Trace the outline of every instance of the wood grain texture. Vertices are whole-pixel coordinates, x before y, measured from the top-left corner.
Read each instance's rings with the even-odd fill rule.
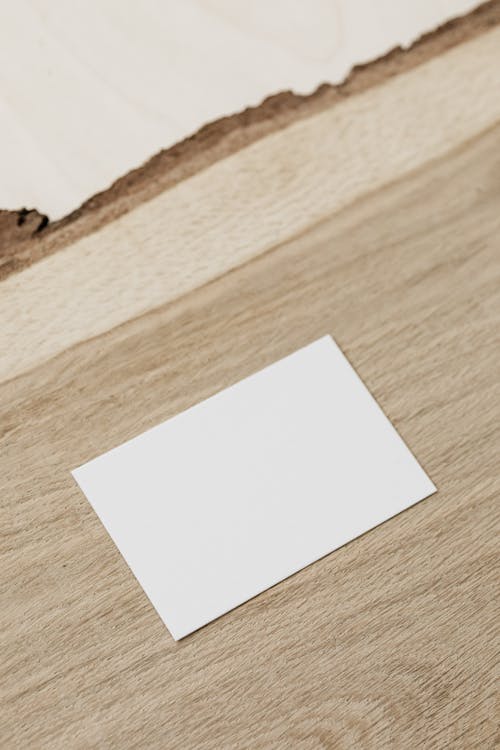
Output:
[[[375,4],[368,0],[311,0],[306,4],[296,0],[249,3],[243,0],[144,0],[140,3],[105,0],[69,3],[64,0],[28,0],[4,5],[0,33],[0,162],[3,170],[0,185],[0,208],[16,210],[24,206],[35,207],[57,220],[160,150],[189,136],[207,123],[259,103],[268,95],[287,89],[308,94],[323,82],[342,82],[353,66],[377,58],[398,45],[406,47],[424,33],[476,6],[480,0],[385,0]]]
[[[496,742],[495,670],[498,662],[497,548],[500,369],[500,119],[490,89],[498,48],[495,29],[455,49],[462,80],[453,88],[454,110],[443,87],[450,65],[417,68],[396,98],[390,82],[374,87],[368,110],[362,101],[352,119],[323,112],[273,135],[273,149],[266,150],[267,138],[217,164],[223,175],[239,175],[262,194],[242,196],[238,218],[254,239],[238,246],[236,231],[228,243],[228,218],[212,225],[211,246],[225,251],[205,256],[207,274],[181,290],[163,280],[162,294],[137,310],[132,303],[154,276],[142,275],[146,261],[159,274],[164,260],[148,218],[121,231],[134,255],[123,259],[101,238],[79,255],[83,240],[0,282],[0,304],[16,301],[17,327],[8,306],[2,308],[0,403],[0,494],[3,520],[0,553],[1,706],[0,743],[1,748],[146,748],[194,750],[336,749],[493,748]],[[183,640],[174,643],[68,472],[72,468],[326,333],[332,334],[438,487],[438,493]],[[110,253],[120,287],[109,287],[110,275],[100,281],[124,314],[98,329],[103,307],[86,307],[85,322],[71,340],[63,338],[79,316],[69,307],[51,321],[49,300],[65,284],[85,303],[76,285],[84,278],[88,295],[93,288],[83,260],[99,263],[98,251]],[[378,111],[378,119],[359,133],[358,148],[372,172],[361,184],[353,144],[338,185],[321,171],[323,195],[312,176],[295,191],[296,146],[321,170],[321,144],[349,141],[349,131]],[[199,181],[185,180],[183,194],[170,190],[153,218],[159,223],[172,210],[189,217]],[[293,146],[275,181],[264,180],[266,161],[287,144]],[[277,215],[264,231],[256,209],[247,220],[243,208],[265,198]],[[15,377],[19,337],[31,355]],[[393,116],[402,128],[387,146],[387,125]],[[468,77],[472,77],[477,114],[469,112]],[[375,158],[376,142],[391,166],[386,172]],[[415,150],[405,149],[404,128],[410,128]],[[193,219],[204,231],[204,202]],[[311,190],[322,209],[317,215],[310,203]],[[433,122],[424,101],[435,102]],[[447,143],[439,135],[445,124],[450,131]],[[178,232],[188,231],[179,214]]]

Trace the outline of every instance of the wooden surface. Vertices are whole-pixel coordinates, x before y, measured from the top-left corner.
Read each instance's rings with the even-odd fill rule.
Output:
[[[139,3],[116,0],[89,0],[80,3],[61,0],[27,0],[3,4],[0,31],[0,165],[0,209],[35,208],[53,220],[63,217],[118,178],[159,151],[186,138],[207,123],[260,103],[265,97],[287,89],[306,95],[324,83],[340,83],[354,66],[374,59],[400,45],[404,47],[448,20],[471,10],[481,0],[379,0],[378,4],[367,0],[275,0],[249,3],[244,0],[143,0]]]
[[[388,77],[354,95],[257,139],[94,230],[0,281],[0,494],[2,509],[0,636],[2,640],[2,748],[176,748],[202,750],[354,748],[494,748],[496,729],[494,681],[498,656],[496,531],[498,523],[500,256],[500,113],[498,108],[499,28],[493,27],[398,75]],[[174,643],[69,474],[69,470],[325,333],[332,334],[438,487],[438,493],[180,642]]]

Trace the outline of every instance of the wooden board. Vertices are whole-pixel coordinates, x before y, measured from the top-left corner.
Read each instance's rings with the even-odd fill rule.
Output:
[[[209,122],[259,104],[267,96],[286,90],[308,95],[323,83],[340,83],[355,65],[371,61],[400,45],[405,47],[446,21],[472,10],[481,0],[385,0],[375,3],[370,0],[277,0],[249,3],[245,0],[144,0],[139,3],[124,3],[120,0],[91,0],[69,3],[65,0],[28,0],[3,5],[0,53],[1,86],[0,93],[0,207],[7,209],[36,208],[53,220],[61,218],[161,149],[183,140]]]
[[[465,18],[451,21],[437,32],[425,35],[407,51],[396,49],[374,63],[356,67],[340,86],[321,85],[313,95],[305,97],[285,92],[267,99],[259,106],[207,125],[188,139],[155,155],[142,167],[131,172],[120,179],[108,190],[96,195],[62,220],[49,223],[47,217],[34,210],[0,211],[0,278],[66,246],[87,235],[208,167],[269,134],[341,103],[413,69],[466,41],[470,41],[500,22],[500,1],[492,0]],[[449,103],[452,98],[447,78],[440,88],[433,92],[440,107],[444,97]],[[486,55],[485,74],[492,73],[490,55]],[[338,141],[340,134],[337,130],[333,135],[340,150],[343,144]],[[427,103],[427,112],[433,114],[431,103]],[[467,75],[464,80],[472,91]],[[478,107],[473,107],[470,114],[474,115]],[[454,86],[459,85],[455,75]],[[426,105],[425,97],[420,104]]]
[[[496,640],[498,568],[494,533],[498,520],[500,257],[500,113],[498,104],[500,29],[490,18],[483,28],[450,45],[446,37],[427,59],[330,103],[317,104],[224,155],[208,156],[205,166],[83,233],[62,227],[66,238],[32,256],[18,258],[0,283],[0,492],[3,523],[1,548],[2,748],[176,748],[201,750],[291,748],[489,748],[495,745],[494,680],[498,653]],[[70,469],[325,333],[332,334],[438,487],[437,494],[178,643],[173,642],[69,474]]]

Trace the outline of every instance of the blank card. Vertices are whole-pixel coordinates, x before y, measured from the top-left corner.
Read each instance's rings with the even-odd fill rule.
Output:
[[[180,639],[427,496],[435,492],[435,487],[376,403],[331,337],[326,336],[72,471],[75,478],[175,640]]]

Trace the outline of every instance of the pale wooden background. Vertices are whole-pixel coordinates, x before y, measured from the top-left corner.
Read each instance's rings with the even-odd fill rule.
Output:
[[[374,79],[373,85],[253,142],[87,234],[0,281],[0,494],[3,518],[0,556],[2,668],[1,748],[181,748],[201,750],[355,748],[494,748],[496,734],[495,671],[498,660],[497,545],[498,520],[500,257],[500,115],[498,103],[500,28],[490,29],[439,53],[398,75]],[[70,476],[70,469],[325,333],[332,334],[438,487],[438,493],[180,642],[174,643]]]
[[[208,122],[260,103],[267,96],[288,89],[308,94],[322,83],[340,83],[354,65],[372,60],[399,45],[406,46],[424,33],[478,5],[480,0],[317,0],[161,0],[126,1],[122,0],[26,0],[3,4],[0,31],[0,165],[0,209],[35,208],[55,220],[76,209],[84,201],[159,151],[189,136]]]

